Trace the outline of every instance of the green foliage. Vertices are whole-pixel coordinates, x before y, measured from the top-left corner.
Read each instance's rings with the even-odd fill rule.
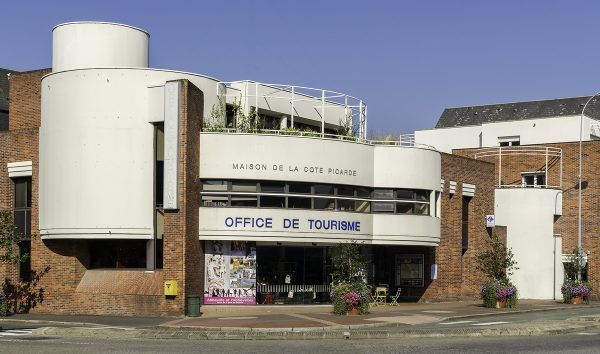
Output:
[[[516,266],[517,262],[513,259],[514,255],[511,248],[506,248],[504,244],[497,235],[493,235],[488,245],[488,249],[478,254],[477,255],[477,269],[482,272],[488,277],[499,282],[507,282],[517,268]]]
[[[481,294],[483,301],[483,306],[487,308],[496,308],[498,301],[505,299],[507,308],[513,308],[517,307],[518,299],[518,293],[516,287],[511,283],[507,281],[498,281],[493,279],[489,279],[483,283],[481,290]]]
[[[564,273],[565,281],[572,281],[580,279],[583,272],[585,268],[585,260],[582,254],[579,253],[578,249],[574,249],[568,257],[568,261],[564,263]]]
[[[487,280],[484,284],[482,288],[482,293],[483,303],[484,307],[489,308],[496,308],[497,303],[496,292],[496,282],[493,280]]]
[[[7,263],[18,264],[27,260],[29,256],[28,254],[19,255],[18,243],[27,239],[25,236],[17,233],[13,220],[12,215],[9,211],[0,211],[0,263]]]
[[[0,294],[0,317],[2,317],[7,316],[8,312],[8,307],[7,300],[5,296],[1,291]]]
[[[349,241],[351,242],[339,243],[333,250],[332,261],[334,269],[333,274],[334,283],[345,283],[347,284],[362,283],[364,276],[364,271],[366,268],[367,262],[362,253],[360,244],[355,241]]]

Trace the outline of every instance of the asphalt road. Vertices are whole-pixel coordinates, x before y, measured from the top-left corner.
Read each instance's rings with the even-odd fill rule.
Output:
[[[33,324],[2,322],[3,328],[0,332],[0,353],[50,353],[115,352],[136,353],[189,352],[212,353],[325,353],[417,352],[538,352],[583,353],[600,353],[600,329],[561,335],[521,337],[452,337],[397,339],[359,340],[220,340],[201,341],[179,340],[148,340],[144,339],[126,340],[109,340],[97,338],[53,337],[40,337],[31,333],[31,329],[45,325],[43,323]],[[476,328],[502,326],[539,321],[562,321],[571,317],[587,315],[600,314],[600,308],[574,308],[565,310],[547,311],[456,319],[445,322],[413,326],[401,325],[402,328],[426,329],[445,328]]]
[[[465,352],[524,352],[597,353],[600,346],[600,330],[558,336],[461,338],[423,338],[392,340],[308,340],[258,341],[200,341],[164,340],[160,341],[148,340],[109,341],[101,339],[87,339],[63,338],[49,339],[30,337],[0,338],[0,353],[101,353],[112,352],[135,353],[168,353],[179,352],[214,353],[356,353],[393,353],[440,352],[450,353]]]

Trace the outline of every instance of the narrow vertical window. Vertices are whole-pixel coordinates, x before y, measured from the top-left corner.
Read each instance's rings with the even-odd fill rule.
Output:
[[[462,196],[462,227],[461,231],[462,237],[462,248],[463,254],[469,247],[469,205],[472,197],[466,197]]]
[[[31,233],[31,206],[32,202],[31,189],[31,178],[28,177],[14,179],[14,198],[13,217],[17,233],[27,238],[19,243],[19,254],[21,258],[21,261],[19,265],[19,276],[22,281],[26,281],[30,280],[31,270],[31,243],[30,239]]]

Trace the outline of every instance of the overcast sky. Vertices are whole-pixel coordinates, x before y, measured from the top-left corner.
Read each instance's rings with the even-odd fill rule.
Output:
[[[368,104],[369,130],[393,133],[406,132],[433,127],[443,109],[449,107],[586,95],[600,91],[600,2],[576,0],[564,1],[458,1],[308,1],[187,1],[63,1],[4,1],[0,7],[0,31],[3,35],[0,47],[0,67],[18,70],[29,70],[51,66],[51,30],[54,25],[71,21],[94,20],[125,23],[143,28],[151,34],[151,66],[192,72],[213,76],[226,81],[248,79],[273,83],[287,83],[339,91],[362,98]]]

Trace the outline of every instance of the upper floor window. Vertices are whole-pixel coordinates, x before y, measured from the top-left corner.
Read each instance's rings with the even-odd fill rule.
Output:
[[[546,176],[545,172],[537,172],[533,173],[523,173],[522,176],[522,183],[523,187],[530,187],[545,188],[546,186]]]
[[[520,146],[520,136],[506,136],[504,137],[498,137],[499,146],[503,147],[508,146]]]

